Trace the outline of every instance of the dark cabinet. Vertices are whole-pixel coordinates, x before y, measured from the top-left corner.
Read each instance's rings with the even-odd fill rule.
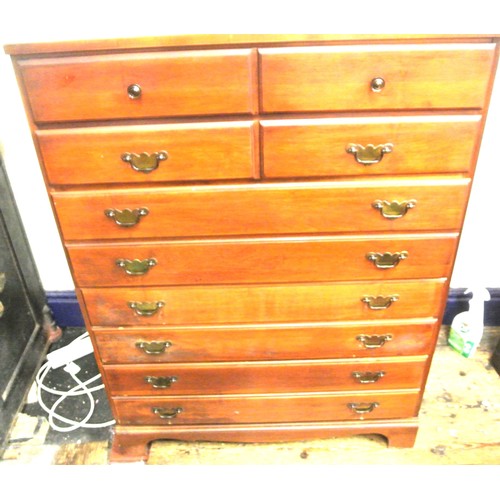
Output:
[[[3,162],[0,156],[0,458],[4,452],[10,430],[32,384],[37,370],[45,355],[48,345],[58,334],[58,328],[53,324],[50,312],[46,304],[45,295],[33,259],[5,171]]]

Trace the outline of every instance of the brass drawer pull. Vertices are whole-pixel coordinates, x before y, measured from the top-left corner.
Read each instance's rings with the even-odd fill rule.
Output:
[[[389,334],[385,335],[372,335],[374,336],[367,335],[361,335],[356,337],[356,341],[357,340],[362,343],[366,349],[374,349],[382,347],[385,343],[393,339],[392,335]]]
[[[160,151],[151,154],[145,153],[138,154],[134,153],[126,153],[122,154],[121,158],[124,162],[129,163],[133,170],[143,173],[149,173],[157,169],[159,166],[160,161],[165,161],[168,157],[167,151]]]
[[[149,214],[149,210],[146,208],[139,208],[135,209],[126,209],[122,210],[116,209],[107,209],[103,212],[106,216],[114,220],[114,221],[118,226],[127,227],[131,227],[136,225],[140,220],[140,218]]]
[[[408,253],[409,252],[405,251],[393,253],[388,252],[382,253],[370,252],[365,256],[369,261],[373,262],[376,268],[381,269],[391,269],[396,267],[400,261],[404,260],[408,258]]]
[[[360,300],[365,303],[366,303],[368,307],[372,310],[384,310],[389,308],[393,302],[399,300],[399,295],[391,295],[386,297],[384,296],[379,296],[375,297],[371,296],[365,296]]]
[[[356,372],[352,372],[352,377],[360,383],[363,384],[375,383],[376,382],[385,375],[385,371],[371,372],[360,372],[354,371]]]
[[[158,355],[163,354],[166,350],[172,346],[172,343],[168,341],[157,341],[147,342],[141,341],[134,344],[137,348],[142,350],[145,354],[150,355]]]
[[[379,405],[379,403],[377,402],[372,402],[370,403],[349,403],[348,402],[347,407],[357,414],[364,414],[369,413],[376,409]]]
[[[393,145],[389,143],[375,146],[369,143],[366,147],[359,144],[354,144],[352,143],[347,145],[346,150],[347,153],[353,154],[357,162],[366,165],[370,165],[378,163],[383,159],[384,154],[391,153],[393,150]]]
[[[162,307],[164,307],[165,303],[161,301],[151,302],[135,302],[133,301],[128,303],[129,307],[134,310],[135,313],[140,316],[147,316],[147,317],[155,315]]]
[[[145,379],[146,382],[152,385],[153,388],[157,388],[161,389],[170,388],[173,383],[177,382],[178,378],[176,376],[164,377],[146,376]]]
[[[386,200],[375,200],[372,204],[373,208],[379,210],[382,216],[388,219],[395,219],[403,217],[409,209],[416,207],[416,200],[403,201],[403,202],[394,201],[390,202]]]
[[[139,84],[132,84],[127,87],[127,93],[130,99],[131,99],[135,100],[140,98],[142,94],[142,89]]]
[[[183,411],[182,407],[169,408],[153,407],[152,409],[153,413],[157,415],[162,419],[172,419],[176,418],[178,414],[179,414]]]
[[[377,77],[372,79],[370,83],[370,87],[373,92],[381,92],[385,86],[385,80],[381,77]]]
[[[157,260],[153,258],[142,260],[136,259],[132,260],[126,259],[117,259],[116,264],[118,267],[123,268],[126,274],[133,276],[138,276],[143,275],[147,273],[151,267],[153,267],[157,264]]]

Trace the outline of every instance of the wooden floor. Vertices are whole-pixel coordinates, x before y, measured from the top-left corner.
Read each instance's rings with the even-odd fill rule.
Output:
[[[420,415],[421,424],[415,447],[411,449],[387,448],[384,438],[376,436],[341,438],[277,444],[247,444],[156,442],[152,444],[147,464],[202,465],[329,464],[360,465],[377,464],[394,465],[398,464],[425,465],[445,464],[464,465],[500,465],[500,377],[490,364],[491,355],[500,337],[500,328],[487,328],[481,346],[472,359],[463,358],[446,345],[447,328],[443,328],[432,365]],[[48,424],[44,423],[30,439],[20,442],[15,436],[29,434],[29,427],[35,425],[31,417],[21,414],[11,436],[12,442],[0,462],[0,466],[8,464],[52,464],[103,465],[108,463],[109,442],[73,443],[58,446],[44,444],[44,437]]]

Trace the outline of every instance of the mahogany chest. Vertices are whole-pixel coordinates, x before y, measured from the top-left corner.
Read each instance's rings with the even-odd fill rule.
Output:
[[[117,424],[110,459],[118,461],[145,459],[150,441],[165,439],[259,442],[374,433],[385,435],[392,446],[413,446],[417,432],[419,409],[440,325],[482,135],[497,59],[497,39],[489,35],[418,35],[187,35],[138,39],[14,45],[5,48],[13,58],[39,158],[98,363]]]

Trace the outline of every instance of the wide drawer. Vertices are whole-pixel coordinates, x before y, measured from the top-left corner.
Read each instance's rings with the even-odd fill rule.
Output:
[[[258,166],[254,161],[254,135],[252,122],[214,122],[216,123],[196,124],[122,126],[73,128],[69,129],[46,129],[36,131],[49,184],[56,185],[135,183],[230,179],[248,179],[258,175]]]
[[[232,285],[156,287],[135,289],[131,288],[87,288],[82,291],[91,324],[95,326],[180,325],[311,321],[346,321],[436,317],[440,314],[446,279],[427,280],[283,285]]]
[[[250,113],[253,108],[253,54],[251,49],[220,50],[79,56],[73,56],[19,60],[21,74],[35,122],[49,122],[192,115],[204,115],[234,113]],[[134,85],[140,86],[140,96],[137,88],[129,88]]]
[[[149,238],[230,235],[311,233],[370,232],[417,230],[455,230],[460,229],[469,190],[470,179],[462,178],[392,180],[361,182],[315,182],[272,184],[197,186],[147,189],[133,189],[53,192],[52,196],[62,232],[65,240]]]
[[[304,422],[414,417],[418,414],[419,391],[410,390],[406,391],[375,391],[329,394],[292,395],[224,396],[141,398],[111,398],[118,424],[137,425],[152,425],[250,423]]]
[[[259,49],[261,60],[262,108],[263,112],[294,111],[317,111],[470,108],[484,108],[495,50],[495,44],[431,44],[427,45],[405,45],[285,48]]]
[[[328,118],[261,121],[262,133],[263,169],[265,177],[294,177],[426,174],[440,173],[469,172],[472,165],[482,117],[476,115],[462,116],[407,116],[347,118]]]
[[[438,327],[436,320],[427,320],[383,321],[372,320],[368,322],[241,325],[196,326],[190,327],[152,327],[148,328],[132,327],[124,329],[98,328],[93,330],[99,356],[102,364],[162,363],[216,361],[258,361],[296,359],[300,356],[304,359],[355,358],[427,355],[433,348]]]
[[[70,258],[77,284],[82,287],[167,285],[172,284],[211,284],[303,282],[320,281],[425,278],[436,278],[449,276],[458,240],[456,232],[446,234],[398,235],[394,237],[365,235],[356,237],[269,238],[148,242],[136,243],[80,244],[66,245]]]
[[[109,390],[112,396],[135,396],[241,394],[300,392],[316,392],[403,389],[419,389],[422,383],[428,357],[423,356],[418,358],[395,358],[384,360],[373,359],[362,361],[302,361],[270,362],[212,363],[193,363],[185,364],[173,363],[166,366],[152,365],[116,366],[108,366],[105,371]]]

